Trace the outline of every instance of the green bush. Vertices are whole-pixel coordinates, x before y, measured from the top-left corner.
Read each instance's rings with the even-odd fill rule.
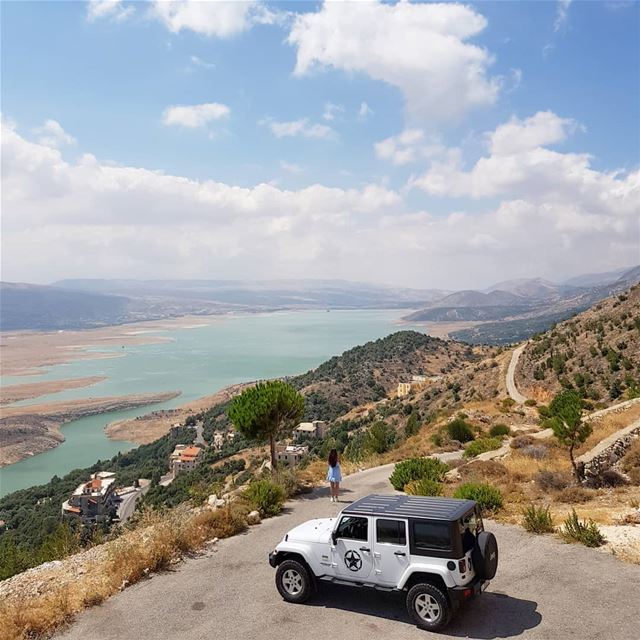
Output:
[[[404,487],[405,492],[410,495],[423,496],[441,496],[443,492],[443,487],[441,483],[428,478],[421,478],[423,479],[416,480],[409,483]]]
[[[564,525],[560,532],[563,539],[568,542],[577,542],[589,547],[599,547],[606,543],[606,539],[592,519],[581,521],[580,522],[574,508],[571,513],[564,522]]]
[[[510,435],[510,429],[507,425],[502,423],[499,423],[492,426],[488,434],[492,437],[497,437],[506,436]]]
[[[244,494],[251,506],[259,511],[262,517],[276,516],[281,510],[286,497],[285,491],[283,487],[269,479],[262,479],[251,483],[247,488]]]
[[[469,443],[466,447],[463,455],[467,458],[476,456],[482,453],[498,449],[502,446],[502,442],[501,438],[482,438]]]
[[[540,534],[545,533],[551,533],[555,531],[555,529],[549,507],[538,507],[532,504],[524,510],[523,515],[522,525],[527,531]]]
[[[535,399],[527,399],[524,404],[527,406],[536,406],[537,402]]]
[[[487,511],[497,511],[502,507],[503,503],[502,495],[499,489],[488,484],[484,483],[466,483],[459,486],[454,493],[454,498],[473,500],[477,502],[481,509]]]
[[[473,430],[470,424],[460,417],[457,417],[447,424],[447,430],[449,437],[460,442],[468,442],[474,440],[474,435]]]
[[[403,491],[405,486],[410,482],[423,479],[429,479],[436,482],[440,482],[444,479],[444,475],[448,469],[448,465],[434,458],[412,458],[396,464],[393,472],[390,477],[390,481],[392,485],[396,490]]]

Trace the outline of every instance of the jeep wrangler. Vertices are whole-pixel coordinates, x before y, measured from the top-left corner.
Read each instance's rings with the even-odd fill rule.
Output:
[[[360,499],[346,507],[336,518],[321,518],[309,521],[292,529],[269,555],[269,562],[276,570],[276,587],[287,602],[303,603],[314,594],[319,580],[329,583],[405,592],[408,613],[418,627],[435,632],[446,626],[461,603],[484,590],[497,571],[498,551],[495,536],[484,529],[479,507],[474,501],[433,497],[373,494]]]

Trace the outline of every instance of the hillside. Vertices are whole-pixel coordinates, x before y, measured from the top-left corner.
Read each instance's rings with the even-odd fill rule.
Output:
[[[525,349],[520,359],[516,373],[516,383],[525,395],[544,401],[563,388],[577,387],[591,401],[604,403],[640,394],[640,284],[626,292],[610,297],[576,316],[557,325],[546,333],[535,337]]]

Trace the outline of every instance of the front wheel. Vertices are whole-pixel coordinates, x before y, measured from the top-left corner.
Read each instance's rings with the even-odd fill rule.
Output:
[[[309,599],[313,592],[313,579],[308,568],[303,564],[295,560],[284,560],[278,567],[276,573],[276,585],[279,592],[283,599],[292,603],[302,603]]]
[[[417,626],[423,629],[431,631],[437,631],[442,629],[449,623],[452,614],[452,610],[447,597],[439,588],[429,583],[418,583],[409,590],[406,600],[408,613]]]

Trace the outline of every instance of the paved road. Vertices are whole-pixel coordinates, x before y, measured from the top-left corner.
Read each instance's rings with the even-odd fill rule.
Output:
[[[608,554],[528,534],[519,528],[490,524],[500,543],[501,565],[487,592],[462,610],[443,634],[435,635],[417,629],[408,619],[401,595],[323,585],[317,597],[305,605],[290,605],[280,598],[274,584],[274,570],[267,564],[267,554],[288,529],[310,518],[336,514],[342,505],[329,503],[326,489],[289,503],[284,515],[266,521],[244,534],[218,543],[218,552],[185,561],[176,571],[158,575],[123,591],[100,606],[86,611],[62,637],[68,640],[264,640],[325,640],[332,637],[347,640],[423,640],[441,638],[474,638],[478,639],[517,638],[552,640],[630,640],[638,637],[640,590],[640,567],[623,563]],[[358,473],[346,478],[344,500],[351,500],[369,492],[389,492],[388,476],[391,465]]]
[[[517,403],[522,404],[528,399],[519,392],[515,384],[515,373],[518,361],[527,344],[527,341],[514,350],[507,370],[506,383],[508,394]]]
[[[150,488],[150,481],[145,479],[140,482],[141,486],[136,491],[123,495],[117,511],[121,524],[124,524],[132,515],[135,509],[136,503],[139,498],[147,493]]]

